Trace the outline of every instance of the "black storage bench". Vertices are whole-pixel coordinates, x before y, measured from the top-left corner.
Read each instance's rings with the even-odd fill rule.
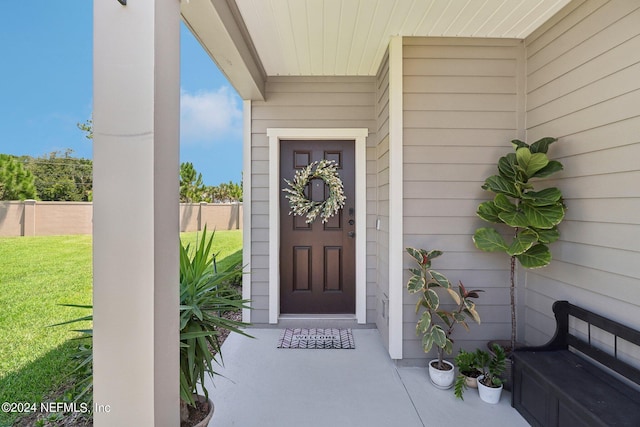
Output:
[[[556,301],[553,306],[557,324],[555,336],[544,346],[519,349],[512,353],[512,371],[513,379],[512,406],[533,426],[573,427],[580,426],[640,426],[640,371],[619,358],[618,347],[625,341],[640,347],[640,332],[614,321],[564,301]],[[601,350],[592,345],[591,334],[598,328],[611,334],[611,352]],[[569,316],[587,323],[589,331],[584,339],[569,331]],[[617,378],[606,370],[611,370],[639,386],[635,387]]]

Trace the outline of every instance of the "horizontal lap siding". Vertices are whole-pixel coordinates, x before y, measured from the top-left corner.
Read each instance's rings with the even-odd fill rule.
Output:
[[[565,299],[640,330],[640,185],[640,62],[640,3],[634,1],[576,0],[527,39],[527,130],[530,141],[548,135],[561,139],[550,148],[551,156],[563,162],[566,169],[547,183],[561,187],[568,208],[564,222],[560,225],[561,239],[551,247],[553,258],[551,265],[543,269],[528,272],[526,278],[526,342],[533,344],[543,343],[554,334],[551,304],[556,300]],[[633,359],[640,365],[640,355],[636,354]]]
[[[373,232],[375,225],[375,211],[370,211],[375,205],[375,197],[371,198],[370,194],[375,195],[376,186],[375,165],[376,141],[376,83],[374,78],[364,77],[272,77],[267,80],[265,101],[251,101],[252,113],[252,213],[251,217],[252,237],[251,275],[252,285],[252,323],[268,323],[269,271],[269,211],[269,142],[266,132],[267,128],[369,128],[367,153],[367,243],[367,323],[375,323],[375,238]]]
[[[482,223],[475,215],[477,205],[490,196],[480,188],[484,179],[495,172],[497,159],[510,150],[509,141],[522,135],[523,89],[521,75],[523,68],[523,44],[517,40],[441,39],[405,39],[404,54],[404,118],[404,245],[443,250],[446,254],[434,261],[434,267],[455,282],[461,280],[467,286],[486,290],[477,301],[483,324],[471,326],[471,334],[461,327],[454,332],[455,348],[463,347],[470,349],[484,346],[487,340],[508,336],[510,325],[508,290],[508,259],[502,255],[482,253],[474,247],[471,236]],[[415,333],[415,297],[405,292],[403,316],[404,356],[407,360],[427,357],[421,348],[420,339]],[[406,255],[404,268],[412,267],[412,260]]]

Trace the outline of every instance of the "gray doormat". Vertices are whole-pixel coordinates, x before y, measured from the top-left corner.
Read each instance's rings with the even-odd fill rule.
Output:
[[[355,349],[355,344],[351,329],[340,329],[296,328],[294,329],[288,328],[282,331],[278,344],[278,348],[307,349]]]

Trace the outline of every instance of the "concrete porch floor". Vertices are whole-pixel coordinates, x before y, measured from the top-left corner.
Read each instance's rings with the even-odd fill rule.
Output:
[[[217,371],[223,375],[214,377],[215,386],[209,380],[208,387],[215,410],[210,426],[273,427],[408,427],[472,425],[476,427],[501,425],[513,427],[529,425],[510,405],[510,393],[503,392],[501,400],[497,405],[486,404],[480,400],[475,390],[466,390],[464,402],[454,398],[453,390],[441,391],[431,385],[425,368],[411,367],[397,367],[384,349],[377,329],[353,329],[356,350],[329,350],[277,349],[277,343],[282,329],[262,329],[252,328],[247,331],[256,338],[252,339],[233,334],[225,341],[222,350],[225,366]]]

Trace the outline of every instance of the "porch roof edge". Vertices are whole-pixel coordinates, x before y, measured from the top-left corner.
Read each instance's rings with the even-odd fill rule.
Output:
[[[181,2],[181,14],[184,22],[191,32],[238,93],[243,100],[265,100],[265,89],[266,73],[235,3],[231,1],[219,0],[195,1]]]

